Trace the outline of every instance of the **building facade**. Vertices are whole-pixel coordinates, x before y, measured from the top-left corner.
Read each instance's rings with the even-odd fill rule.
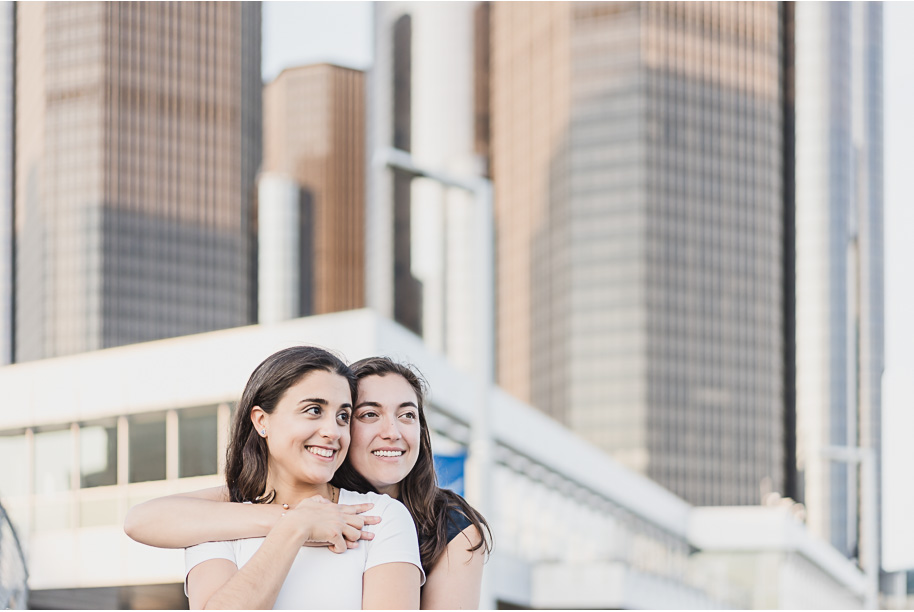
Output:
[[[15,359],[22,362],[153,339],[248,324],[254,320],[254,179],[261,160],[260,7],[254,4],[34,3],[17,7],[16,22],[16,156],[15,184],[16,252]]]
[[[435,452],[464,455],[473,436],[476,381],[400,325],[365,309],[169,339],[0,368],[0,387],[16,410],[0,411],[0,464],[21,466],[16,470],[0,470],[0,493],[26,554],[32,609],[179,609],[185,606],[183,551],[149,547],[130,540],[122,529],[128,508],[149,498],[221,485],[230,418],[251,371],[267,355],[297,342],[333,347],[349,360],[380,354],[408,356],[431,384],[425,410]],[[576,434],[494,386],[486,391],[492,414],[489,431],[495,451],[487,468],[494,481],[485,513],[497,543],[482,575],[491,596],[479,608],[516,607],[538,609],[803,608],[811,601],[823,608],[860,608],[866,601],[862,572],[827,544],[811,536],[792,513],[793,507],[703,509],[693,507],[649,479],[622,466]],[[543,453],[543,439],[563,452]],[[474,475],[467,473],[468,491]]]
[[[260,253],[272,262],[278,254],[268,252],[282,247],[289,261],[281,268],[261,265],[261,285],[265,293],[261,298],[267,319],[273,318],[271,299],[286,299],[289,318],[359,308],[365,303],[365,217],[364,74],[360,71],[327,64],[288,68],[264,88],[264,154],[263,173],[259,190]],[[285,275],[284,290],[270,276],[278,273]],[[287,298],[277,297],[280,290]]]
[[[881,522],[877,490],[876,516],[863,516],[860,491],[878,485],[881,456],[881,396],[884,365],[883,208],[883,60],[883,9],[881,3],[815,4],[798,3],[796,13],[796,247],[797,463],[810,529],[850,557],[862,556],[863,522]],[[859,466],[829,457],[828,447],[858,447],[875,450],[877,483],[861,482]],[[865,566],[874,560],[860,559]]]
[[[489,4],[473,2],[422,3],[418,2],[390,2],[375,5],[375,59],[369,87],[369,137],[372,160],[380,151],[392,148],[409,153],[413,161],[422,168],[467,180],[488,176]],[[368,203],[370,256],[368,286],[370,306],[391,316],[422,336],[431,347],[448,355],[459,367],[472,368],[474,348],[471,344],[472,310],[467,301],[473,290],[472,257],[477,238],[473,231],[473,197],[464,190],[448,187],[437,181],[384,167],[375,160],[371,165]]]
[[[500,386],[535,405],[631,467],[653,478],[692,503],[706,505],[758,504],[767,491],[785,491],[784,281],[785,157],[785,8],[773,3],[622,3],[502,3],[492,8],[492,170],[495,189],[497,252],[497,373]]]
[[[1,2],[0,7],[0,366],[11,363],[13,358],[13,282],[14,278],[13,215],[13,123],[14,59],[15,10],[13,2]]]

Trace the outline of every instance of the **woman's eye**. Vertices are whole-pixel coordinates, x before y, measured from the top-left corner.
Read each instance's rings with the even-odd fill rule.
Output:
[[[412,411],[401,414],[401,418],[406,418],[412,420],[412,419],[416,419],[417,417],[416,413]]]
[[[309,406],[305,408],[304,413],[313,415],[318,416],[321,414],[321,408],[320,406],[312,405],[314,406]]]
[[[341,413],[337,415],[337,420],[342,424],[348,424],[350,421],[350,414],[347,412],[341,412]]]
[[[370,411],[365,411],[359,414],[358,417],[360,419],[374,418],[378,416],[376,412],[372,411],[368,410]]]

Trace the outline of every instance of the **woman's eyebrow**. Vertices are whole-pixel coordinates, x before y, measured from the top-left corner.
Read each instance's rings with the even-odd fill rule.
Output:
[[[306,398],[308,399],[303,399],[298,402],[298,404],[307,403],[316,403],[322,405],[327,405],[330,403],[326,400],[321,398]]]
[[[404,402],[400,404],[399,408],[407,407],[411,407],[419,409],[416,403],[411,401],[407,401],[409,402]]]
[[[298,402],[298,405],[306,404],[311,403],[315,403],[324,406],[329,406],[330,402],[325,399],[321,398],[306,398],[308,399],[303,399]],[[351,403],[346,402],[341,404],[341,407],[349,409],[350,411],[353,410]]]
[[[362,401],[364,402],[360,402],[356,405],[356,409],[360,408],[364,406],[369,406],[373,407],[380,408],[381,406],[379,402],[371,401]]]

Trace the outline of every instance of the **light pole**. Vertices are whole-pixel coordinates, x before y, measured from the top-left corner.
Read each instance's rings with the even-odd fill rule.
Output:
[[[859,466],[860,471],[861,501],[861,528],[860,557],[867,580],[865,607],[869,609],[878,609],[879,581],[878,531],[877,502],[878,488],[875,450],[871,448],[855,447],[830,446],[822,448],[821,453],[824,458],[832,461],[846,463],[853,467]]]
[[[475,283],[472,292],[472,316],[477,341],[474,372],[477,381],[469,447],[469,464],[471,478],[467,478],[468,497],[478,511],[485,516],[492,517],[491,474],[493,447],[491,428],[491,390],[494,382],[494,246],[493,192],[491,182],[483,177],[464,178],[417,165],[409,152],[389,147],[376,149],[373,163],[377,168],[406,171],[417,177],[428,178],[442,185],[467,191],[474,197],[473,216],[474,242],[471,246],[472,267]],[[494,609],[495,604],[490,583],[484,576],[480,600],[480,609]]]

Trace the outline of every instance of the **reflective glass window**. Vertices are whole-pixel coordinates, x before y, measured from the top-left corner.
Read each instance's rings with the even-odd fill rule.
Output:
[[[215,474],[217,470],[217,410],[216,406],[184,409],[178,412],[179,422],[179,477],[187,477]]]
[[[166,426],[164,413],[133,415],[129,421],[129,483],[158,480],[164,480],[166,475]]]
[[[23,433],[0,434],[0,466],[4,466],[0,471],[0,499],[24,495],[28,494],[27,469],[28,461],[26,440]]]
[[[117,484],[117,426],[115,419],[82,424],[80,430],[80,479],[82,488],[87,488]]]
[[[70,429],[59,429],[50,431],[42,431],[35,434],[34,439],[34,489],[36,494],[49,494],[69,490],[73,468],[73,441]]]

